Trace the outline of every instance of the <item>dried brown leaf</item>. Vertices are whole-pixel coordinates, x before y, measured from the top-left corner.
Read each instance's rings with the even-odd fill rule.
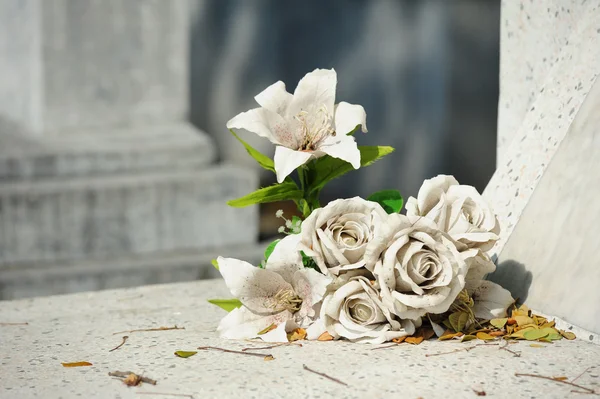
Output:
[[[478,332],[476,335],[477,339],[484,340],[484,341],[489,340],[493,340],[496,338],[485,332]]]
[[[264,358],[265,361],[271,361],[276,359],[271,355],[266,355]]]
[[[572,340],[576,339],[576,335],[573,332],[561,330],[558,330],[558,331],[564,338],[568,340]]]
[[[414,345],[418,345],[424,341],[424,337],[422,336],[412,336],[408,337],[405,337],[407,338],[403,341]]]
[[[276,324],[272,324],[257,333],[257,335],[263,335],[271,331],[278,327],[277,326]]]
[[[63,363],[61,363],[63,366],[64,367],[70,368],[73,367],[92,366],[93,364],[89,362],[83,361],[79,362]]]
[[[402,337],[392,339],[392,343],[393,342],[397,344],[399,344],[405,341],[407,337],[406,336],[402,336]]]
[[[328,332],[327,331],[323,333],[316,339],[319,341],[330,341],[334,339],[332,335]]]
[[[292,342],[305,339],[307,335],[307,333],[305,329],[301,328],[296,328],[291,332],[287,334],[288,342]]]

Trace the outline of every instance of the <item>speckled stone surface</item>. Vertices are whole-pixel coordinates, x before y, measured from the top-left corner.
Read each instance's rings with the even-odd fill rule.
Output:
[[[538,183],[577,116],[581,107],[600,73],[600,12],[600,3],[596,2],[577,3],[583,10],[577,23],[568,39],[568,44],[563,45],[540,88],[539,93],[525,114],[518,128],[511,128],[514,132],[510,144],[506,145],[503,156],[499,157],[497,169],[485,190],[484,195],[491,203],[498,216],[502,230],[500,239],[491,253],[499,254],[502,250],[530,199]],[[513,35],[545,35],[545,30],[533,31],[520,31],[528,23],[512,21],[516,26]],[[517,97],[526,95],[520,92]],[[501,108],[510,104],[501,104]]]
[[[222,340],[215,334],[215,328],[224,311],[205,302],[207,298],[228,297],[228,292],[220,279],[198,282],[13,301],[0,303],[0,323],[28,322],[28,325],[0,325],[0,398],[172,398],[177,396],[141,395],[145,392],[190,394],[195,398],[296,398],[300,397],[321,398],[444,398],[477,397],[476,391],[486,391],[487,397],[544,398],[587,397],[581,394],[570,394],[572,386],[530,377],[516,377],[514,373],[527,373],[574,378],[589,368],[576,382],[587,387],[600,388],[600,347],[583,340],[563,341],[537,349],[522,341],[509,347],[521,353],[519,358],[494,346],[430,357],[425,355],[465,348],[475,344],[428,342],[418,346],[403,344],[392,349],[372,350],[373,346],[336,342],[315,342],[260,351],[274,355],[275,360],[265,362],[262,358],[203,350],[186,360],[173,355],[176,350],[188,350],[207,345],[239,350],[265,344]],[[158,384],[130,388],[107,374],[115,370],[135,371],[157,380]],[[181,330],[113,334],[118,331],[174,325],[186,328]],[[304,370],[302,364],[345,382],[345,386]],[[61,362],[90,361],[93,367],[63,368]],[[120,349],[110,352],[126,334],[131,338]]]

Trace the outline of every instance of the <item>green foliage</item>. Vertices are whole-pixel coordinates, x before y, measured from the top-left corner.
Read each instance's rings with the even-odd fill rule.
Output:
[[[264,253],[264,256],[265,262],[267,261],[274,250],[277,244],[282,240],[278,239],[277,239],[272,242],[269,245],[266,249]]]
[[[301,250],[302,261],[305,268],[310,268],[320,272],[320,269],[317,264],[312,257],[311,257],[307,255],[302,251]]]
[[[309,174],[310,178],[309,194],[317,193],[324,187],[326,183],[347,173],[354,169],[350,163],[339,159],[328,156],[324,156],[316,160],[312,166]],[[361,156],[361,167],[366,167],[385,156],[393,152],[395,148],[388,146],[358,146]]]
[[[217,306],[223,309],[228,312],[232,311],[233,310],[242,306],[242,304],[238,299],[232,298],[234,299],[209,299],[208,302]]]
[[[212,258],[211,263],[215,269],[219,270],[219,266],[217,260],[215,259],[213,259]]]
[[[379,203],[388,214],[397,213],[402,209],[403,203],[403,198],[398,190],[384,190],[371,194],[367,199],[367,200]]]
[[[178,357],[183,358],[187,358],[197,354],[197,351],[182,351],[180,350],[173,353]]]
[[[228,201],[227,204],[233,207],[243,207],[255,204],[273,202],[285,200],[292,200],[297,201],[303,198],[303,192],[299,190],[295,183],[291,181],[285,181],[282,183],[262,188],[247,195],[240,198]]]
[[[234,136],[245,148],[249,155],[257,161],[262,168],[275,172],[274,165],[274,161],[257,150],[255,149],[246,142],[239,137],[234,131],[230,129],[230,131]]]

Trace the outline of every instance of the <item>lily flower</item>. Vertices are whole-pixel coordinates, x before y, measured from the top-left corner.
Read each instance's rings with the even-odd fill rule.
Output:
[[[254,98],[261,107],[238,114],[227,123],[227,128],[245,129],[269,140],[276,145],[274,164],[278,182],[280,183],[297,168],[313,159],[327,155],[349,162],[357,170],[360,166],[360,153],[354,138],[349,134],[360,124],[363,132],[367,132],[365,111],[362,106],[341,102],[335,106],[335,93],[337,82],[336,70],[315,69],[300,80],[294,94],[288,93],[282,81],[275,82]]]
[[[287,342],[287,333],[298,327],[305,328],[310,336],[318,334],[311,329],[323,330],[322,325],[314,322],[318,317],[321,302],[331,279],[312,269],[305,268],[298,250],[299,236],[291,234],[277,244],[264,269],[259,268],[243,261],[231,258],[218,258],[219,269],[231,293],[242,302],[243,306],[232,311],[221,320],[218,330],[223,338],[236,339],[249,339],[259,337],[268,342]]]

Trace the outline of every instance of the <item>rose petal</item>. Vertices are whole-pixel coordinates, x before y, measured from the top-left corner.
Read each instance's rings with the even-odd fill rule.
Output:
[[[490,281],[483,281],[481,285],[477,288],[473,294],[474,304],[473,310],[476,317],[484,319],[488,319],[505,317],[506,313],[506,310],[514,301],[509,291],[497,284]]]

